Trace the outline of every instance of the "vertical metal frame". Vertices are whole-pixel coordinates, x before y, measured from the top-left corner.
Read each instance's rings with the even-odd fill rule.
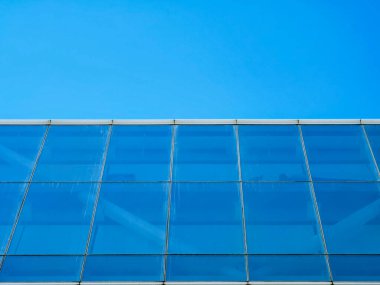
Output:
[[[46,128],[40,147],[35,159],[35,162],[28,180],[29,181],[24,184],[27,184],[21,203],[21,204],[17,212],[8,241],[5,249],[3,254],[3,258],[0,261],[0,271],[1,271],[12,241],[15,231],[19,221],[20,216],[22,212],[32,181],[35,172],[41,155],[50,129],[50,120],[49,123]]]
[[[108,155],[108,151],[112,133],[113,126],[114,125],[110,124],[108,130],[108,132],[102,160],[102,166],[99,178],[97,183],[98,185],[92,213],[89,230],[86,245],[79,277],[80,282],[81,282],[83,278],[84,270],[86,263],[90,244],[91,240],[93,227],[95,219],[100,193],[102,186],[102,180],[106,163],[106,162]]]
[[[245,261],[246,278],[247,283],[250,279],[249,266],[247,239],[246,226],[245,214],[244,199],[243,186],[242,177],[241,162],[240,149],[240,145],[239,134],[238,125],[234,125],[236,126],[233,126],[235,133],[235,137],[237,156],[238,169],[239,181],[240,200],[241,204],[242,220],[243,233],[244,243],[244,255]]]
[[[304,156],[306,166],[309,179],[310,182],[308,182],[309,186],[309,188],[312,198],[316,216],[319,227],[320,232],[324,250],[325,254],[325,258],[329,275],[330,281],[333,282],[333,277],[329,259],[326,241],[325,239],[323,227],[319,211],[319,209],[316,197],[314,188],[314,184],[311,173],[308,159],[307,152],[305,144],[302,130],[301,125],[298,125],[298,128]]]
[[[177,127],[176,125],[172,125],[172,136],[171,143],[170,164],[169,179],[168,200],[167,207],[168,207],[167,211],[166,232],[165,243],[164,262],[163,271],[164,269],[163,276],[163,281],[166,282],[167,278],[167,268],[168,260],[169,238],[170,224],[171,204],[171,200],[173,184],[173,169],[174,165],[175,145]]]

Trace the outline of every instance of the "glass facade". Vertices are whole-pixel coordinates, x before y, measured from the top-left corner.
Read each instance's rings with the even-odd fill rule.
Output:
[[[0,125],[0,282],[256,282],[289,282],[380,281],[380,191],[378,163],[380,159],[380,125],[302,125],[290,124],[242,125],[238,124],[114,125],[54,125]]]

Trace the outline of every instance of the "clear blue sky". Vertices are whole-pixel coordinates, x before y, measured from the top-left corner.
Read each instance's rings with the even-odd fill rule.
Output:
[[[0,5],[0,118],[369,118],[380,117],[380,1],[279,0],[213,1],[209,0],[167,1],[9,1],[1,0]]]

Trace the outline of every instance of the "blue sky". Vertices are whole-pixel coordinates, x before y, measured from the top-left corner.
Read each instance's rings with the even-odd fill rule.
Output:
[[[375,118],[380,116],[380,1],[315,0],[303,1],[262,0],[230,1],[193,0],[183,1],[4,1],[0,2],[0,118]]]

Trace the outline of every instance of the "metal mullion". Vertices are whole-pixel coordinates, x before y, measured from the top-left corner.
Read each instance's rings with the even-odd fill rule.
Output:
[[[86,244],[85,253],[84,253],[82,265],[79,277],[79,282],[81,282],[83,278],[84,269],[86,264],[92,233],[94,223],[99,199],[101,190],[102,182],[101,183],[103,177],[105,166],[108,154],[109,146],[111,138],[113,125],[112,126],[112,122],[109,126],[108,134],[107,136],[106,143],[103,155],[103,159],[102,166],[100,174],[99,182],[97,182],[98,186],[97,188],[96,195],[94,203],[93,210],[91,218],[89,231]]]
[[[6,258],[6,256],[9,250],[13,237],[14,234],[19,221],[20,216],[22,212],[32,181],[36,169],[47,138],[50,127],[50,124],[48,124],[45,131],[39,150],[36,157],[34,165],[27,183],[23,182],[23,183],[27,184],[23,197],[21,204],[16,215],[10,235],[5,249],[3,255],[3,257],[0,262],[0,272],[1,270],[4,262]]]
[[[234,126],[236,142],[236,147],[238,163],[239,186],[240,196],[241,205],[242,219],[243,232],[244,244],[244,250],[245,264],[247,283],[250,279],[249,273],[248,256],[248,250],[247,241],[246,226],[245,215],[244,200],[242,176],[241,165],[240,148],[240,144],[238,126],[236,125]]]
[[[166,225],[165,249],[164,256],[164,270],[163,274],[164,274],[163,278],[164,282],[166,282],[167,274],[167,266],[169,239],[170,222],[171,200],[172,187],[173,183],[173,170],[174,164],[175,144],[176,132],[177,128],[174,124],[172,127],[171,152],[170,155],[170,166],[169,179],[168,200],[167,218]]]
[[[301,125],[298,125],[299,134],[301,142],[303,152],[306,166],[309,179],[310,180],[309,185],[310,191],[312,198],[317,219],[319,226],[322,241],[324,249],[325,260],[326,260],[329,276],[331,282],[333,282],[333,277],[330,265],[327,247],[326,241],[325,239],[323,227],[320,215],[314,187],[314,184],[311,173],[305,144],[302,130]]]
[[[361,125],[363,133],[364,133],[365,139],[367,144],[369,148],[370,153],[374,163],[376,170],[377,170],[378,178],[380,178],[380,172],[379,167],[377,163],[375,155],[374,155],[372,147],[370,142],[364,125]]]

